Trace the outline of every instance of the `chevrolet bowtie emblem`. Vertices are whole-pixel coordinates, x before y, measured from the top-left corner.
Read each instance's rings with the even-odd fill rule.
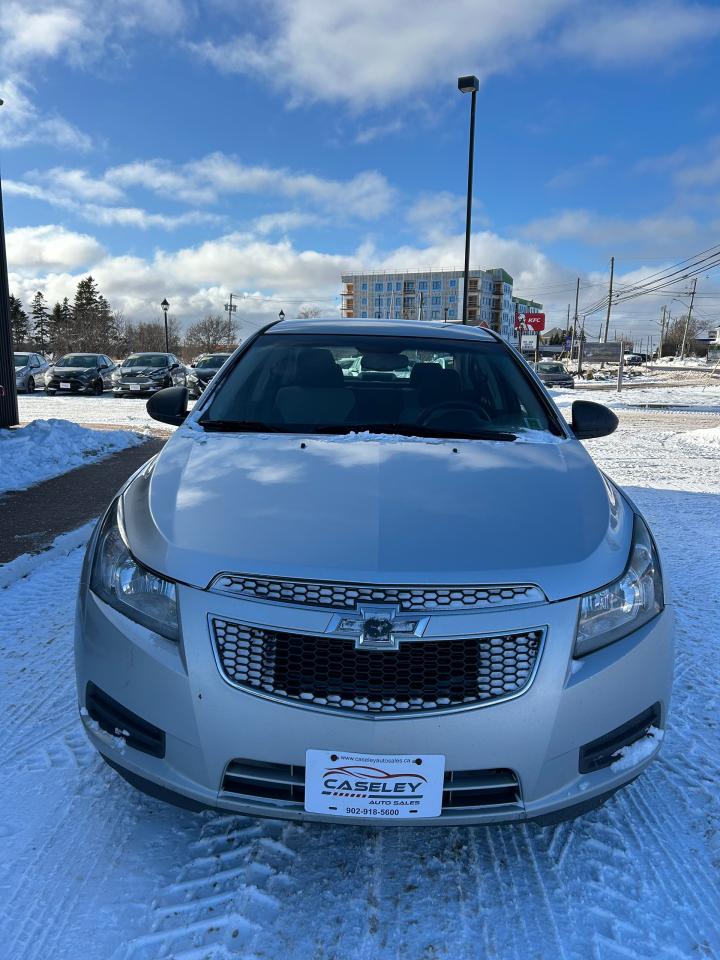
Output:
[[[367,650],[398,650],[400,640],[421,636],[428,622],[428,617],[407,616],[398,614],[397,606],[359,606],[359,613],[335,615],[326,629],[328,633],[355,636],[355,648]]]

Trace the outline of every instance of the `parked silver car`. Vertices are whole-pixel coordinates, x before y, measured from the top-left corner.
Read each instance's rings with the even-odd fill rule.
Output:
[[[133,353],[123,361],[113,374],[113,391],[115,395],[121,396],[153,393],[163,388],[175,385],[186,385],[186,369],[173,354],[157,352]]]
[[[606,407],[576,400],[569,428],[532,371],[498,336],[484,329],[424,322],[285,320],[262,330],[237,350],[188,415],[186,388],[163,389],[147,402],[151,416],[179,427],[160,454],[130,479],[101,520],[89,544],[80,585],[76,622],[76,672],[82,720],[89,738],[109,764],[140,789],[184,806],[316,821],[462,824],[537,819],[546,823],[590,810],[639,774],[660,748],[669,710],[673,625],[655,542],[636,506],[596,466],[578,439],[607,435],[618,421]],[[406,374],[408,358],[421,356],[408,375],[376,379],[377,370]],[[357,377],[337,361],[363,357]]]
[[[49,367],[48,361],[40,354],[28,352],[15,352],[14,357],[16,387],[18,391],[34,392],[37,387],[43,385],[45,374]]]

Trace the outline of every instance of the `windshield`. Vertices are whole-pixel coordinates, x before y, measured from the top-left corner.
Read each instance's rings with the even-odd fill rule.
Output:
[[[543,363],[542,362],[537,365],[538,372],[558,374],[561,373],[566,373],[566,371],[562,364],[549,362]]]
[[[167,366],[168,360],[166,354],[154,353],[146,353],[144,354],[132,355],[123,362],[122,366],[127,367],[158,367]]]
[[[55,366],[60,368],[65,367],[75,367],[82,368],[95,367],[97,364],[97,355],[88,355],[72,354],[63,357],[56,361]]]
[[[26,354],[14,353],[14,367],[23,367],[29,365],[30,355]]]
[[[219,369],[230,355],[231,354],[222,354],[201,358],[196,365],[196,369]]]
[[[200,420],[207,429],[331,433],[369,432],[421,436],[455,436],[512,440],[520,432],[544,430],[562,436],[562,430],[541,395],[511,352],[497,342],[374,335],[268,333],[256,340],[223,381]]]

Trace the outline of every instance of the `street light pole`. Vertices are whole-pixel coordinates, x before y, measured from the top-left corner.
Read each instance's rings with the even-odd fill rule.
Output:
[[[165,297],[161,303],[161,308],[164,313],[164,325],[165,339],[166,353],[169,353],[169,346],[168,325],[167,314],[170,305]]]
[[[465,243],[463,302],[462,324],[467,324],[468,312],[468,296],[472,201],[474,147],[475,125],[476,95],[479,88],[479,81],[477,77],[471,75],[458,78],[458,89],[463,93],[471,92],[470,130],[469,145],[467,197]]]
[[[0,183],[0,427],[9,427],[17,425],[19,421],[16,384],[13,357],[13,345],[9,301],[9,288],[5,241],[1,181]],[[0,107],[4,104],[0,98]]]

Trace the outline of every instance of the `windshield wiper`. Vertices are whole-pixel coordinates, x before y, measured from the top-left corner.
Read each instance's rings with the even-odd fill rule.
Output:
[[[284,429],[274,425],[258,421],[236,420],[200,420],[199,423],[205,430],[221,432],[254,432],[265,433],[286,432]]]

